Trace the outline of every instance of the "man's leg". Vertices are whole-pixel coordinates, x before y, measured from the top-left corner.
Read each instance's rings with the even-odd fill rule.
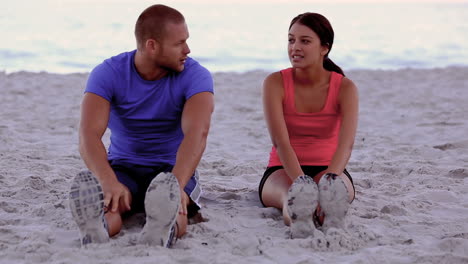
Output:
[[[203,220],[199,213],[200,207],[198,203],[201,196],[202,190],[201,186],[199,182],[199,174],[197,170],[196,170],[186,185],[184,189],[184,194],[188,197],[184,200],[188,202],[185,205],[187,209],[187,215],[178,214],[177,219],[177,238],[181,238],[186,232],[188,223],[190,218],[196,221],[195,219],[198,215],[198,221]]]
[[[91,243],[103,243],[109,241],[109,236],[106,227],[107,225],[104,216],[104,196],[100,185],[96,177],[89,171],[84,171],[77,174],[73,180],[70,190],[69,197],[69,204],[72,215],[80,230],[81,236],[81,242],[83,246]]]
[[[188,222],[188,218],[187,215],[178,214],[176,221],[177,224],[176,229],[176,234],[177,238],[181,238],[182,236],[186,234]]]
[[[110,237],[111,237],[119,233],[122,228],[123,224],[122,214],[123,214],[128,211],[124,209],[122,209],[126,207],[122,204],[120,204],[119,203],[118,212],[114,212],[108,211],[106,207],[104,216],[106,219],[107,225],[107,229]],[[130,196],[130,205],[132,202],[132,196]]]
[[[139,183],[139,190],[147,189],[144,198],[144,203],[147,219],[147,223],[142,231],[140,238],[140,242],[147,244],[153,244],[157,245],[170,246],[172,240],[181,237],[186,233],[188,222],[188,218],[198,215],[199,206],[198,201],[202,191],[199,182],[199,176],[196,170],[183,190],[189,199],[185,199],[187,202],[188,215],[179,214],[180,196],[180,189],[174,190],[174,186],[178,186],[178,181],[171,172],[173,167],[170,165],[164,165],[159,167],[153,167],[151,172],[145,173],[142,179],[147,179],[150,181],[146,184]],[[167,232],[166,228],[161,227],[164,223],[171,223],[171,232]],[[172,209],[176,206],[177,210],[174,214],[175,221],[172,223]],[[179,204],[174,205],[173,198],[176,194],[179,200]],[[168,243],[160,241],[161,239],[170,241]],[[168,211],[164,215],[161,210]],[[156,228],[150,228],[148,227],[156,225]],[[171,234],[166,238],[167,233]],[[150,230],[160,230],[158,231],[148,231]]]
[[[138,184],[133,177],[137,177],[141,176],[141,172],[136,169],[134,165],[120,162],[110,161],[110,164],[113,170],[117,177],[117,180],[127,188],[130,193],[130,199],[131,211],[138,211],[133,207],[137,207],[134,198],[137,200],[139,198],[134,195],[138,194],[140,189]],[[118,234],[122,228],[123,224],[123,219],[122,215],[128,212],[124,203],[123,199],[120,199],[117,212],[111,212],[109,208],[104,208],[107,227],[108,232],[111,237]]]
[[[164,173],[164,172],[157,175],[151,182],[146,192],[145,203],[146,222],[141,232],[140,239],[140,243],[152,245],[157,245],[165,247],[169,247],[172,245],[176,230],[176,220],[179,214],[180,198],[180,191],[177,179],[172,173]]]

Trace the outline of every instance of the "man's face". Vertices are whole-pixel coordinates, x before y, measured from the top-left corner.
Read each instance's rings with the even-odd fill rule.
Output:
[[[158,58],[158,64],[162,67],[179,72],[180,72],[184,69],[184,65],[187,58],[187,56],[190,52],[187,42],[189,35],[186,23],[185,22],[179,23],[174,23],[168,22],[166,26],[163,37],[160,42],[160,52]]]

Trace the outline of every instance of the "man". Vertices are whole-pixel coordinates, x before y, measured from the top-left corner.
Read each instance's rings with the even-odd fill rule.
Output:
[[[82,104],[79,134],[81,156],[89,170],[78,174],[73,181],[70,193],[70,206],[72,214],[80,229],[82,245],[105,242],[122,229],[122,215],[145,209],[146,223],[141,233],[140,242],[170,247],[174,236],[180,237],[185,233],[189,217],[196,215],[200,208],[197,203],[201,191],[196,168],[204,151],[214,105],[212,77],[208,71],[188,56],[190,50],[187,44],[189,34],[183,15],[173,8],[162,5],[152,5],[142,12],[135,24],[136,50],[120,54],[104,61],[90,73]],[[101,138],[108,127],[111,131],[110,144],[107,154]]]

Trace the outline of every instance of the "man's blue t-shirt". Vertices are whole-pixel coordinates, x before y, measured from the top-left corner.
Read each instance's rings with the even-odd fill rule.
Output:
[[[181,117],[185,102],[192,96],[201,92],[213,92],[213,80],[209,71],[191,58],[187,58],[184,69],[181,73],[171,72],[162,79],[155,81],[148,81],[141,78],[134,65],[134,58],[136,50],[129,52],[123,53],[106,60],[95,68],[89,76],[85,92],[97,94],[110,102],[111,106],[108,127],[111,131],[110,144],[108,151],[108,160],[117,160],[139,165],[150,166],[157,166],[163,164],[175,165],[176,154],[183,137],[181,126]]]

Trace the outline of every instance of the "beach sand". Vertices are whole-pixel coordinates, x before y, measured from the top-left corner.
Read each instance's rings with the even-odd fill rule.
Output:
[[[78,151],[78,128],[80,103],[88,74],[56,74],[19,72],[7,74],[0,72],[0,263],[326,263],[468,263],[468,68],[450,67],[441,69],[369,70],[355,70],[346,73],[360,89],[360,119],[354,150],[347,168],[353,176],[356,188],[356,198],[349,210],[346,222],[347,229],[304,239],[290,239],[279,210],[263,208],[258,199],[258,184],[267,163],[271,144],[263,117],[261,101],[261,84],[267,73],[262,71],[242,73],[214,73],[216,106],[206,150],[199,167],[204,192],[201,202],[204,221],[188,226],[188,234],[171,249],[136,244],[144,219],[141,214],[128,219],[122,232],[108,243],[85,249],[80,248],[78,230],[69,212],[68,195],[71,178],[85,168]],[[107,132],[104,141],[109,142]]]

